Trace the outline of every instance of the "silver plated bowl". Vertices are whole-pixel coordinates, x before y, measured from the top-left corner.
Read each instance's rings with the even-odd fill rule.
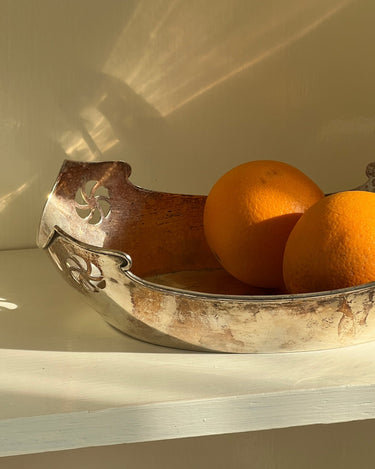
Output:
[[[137,339],[159,345],[190,350],[241,353],[259,353],[304,351],[334,348],[375,340],[374,282],[352,288],[308,294],[287,295],[249,287],[232,278],[222,270],[208,248],[204,237],[202,223],[205,196],[173,194],[147,190],[134,185],[129,180],[131,170],[128,164],[120,161],[88,163],[65,161],[43,211],[38,236],[38,246],[46,251],[67,282],[80,291],[90,305],[112,326]],[[367,182],[356,189],[374,191],[375,183],[375,163],[367,166]]]

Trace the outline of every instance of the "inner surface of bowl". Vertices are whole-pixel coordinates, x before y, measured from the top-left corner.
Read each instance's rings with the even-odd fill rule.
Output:
[[[123,162],[78,163],[67,160],[63,166],[44,210],[40,227],[38,244],[42,247],[47,243],[55,225],[76,240],[93,246],[122,252],[130,256],[132,262],[131,271],[140,278],[159,284],[188,290],[220,294],[262,295],[277,292],[247,285],[234,278],[222,268],[211,252],[205,239],[203,228],[203,213],[206,196],[177,194],[152,191],[138,187],[130,182],[129,178],[131,171],[130,166]]]

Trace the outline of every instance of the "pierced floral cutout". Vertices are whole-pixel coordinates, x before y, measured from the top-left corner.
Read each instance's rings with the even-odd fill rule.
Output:
[[[77,215],[84,219],[90,224],[98,224],[110,214],[110,201],[108,189],[105,187],[100,185],[98,181],[93,180],[88,182],[77,191],[75,199]]]
[[[76,254],[64,260],[68,271],[73,280],[88,292],[97,292],[101,289],[105,288],[106,284],[101,271],[98,266],[91,262],[86,260]]]

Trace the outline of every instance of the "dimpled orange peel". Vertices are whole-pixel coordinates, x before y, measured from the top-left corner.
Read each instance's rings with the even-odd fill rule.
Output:
[[[230,170],[215,183],[208,195],[205,206],[203,221],[205,235],[208,245],[221,264],[231,275],[244,282],[254,286],[268,288],[283,288],[283,255],[286,242],[293,227],[304,212],[325,195],[311,179],[298,169],[283,162],[267,160],[258,160],[242,164]]]
[[[364,284],[375,280],[375,193],[360,191],[348,191],[338,193],[328,196],[309,209],[300,219],[292,231],[286,245],[284,260],[284,277],[287,290],[292,293],[303,293],[339,289]]]

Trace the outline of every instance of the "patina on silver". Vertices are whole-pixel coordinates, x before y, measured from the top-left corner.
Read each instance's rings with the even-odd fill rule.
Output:
[[[171,194],[147,190],[133,185],[129,180],[131,170],[128,164],[120,161],[88,163],[65,161],[43,211],[38,237],[38,246],[46,250],[66,281],[79,290],[93,307],[108,323],[132,337],[159,345],[190,350],[241,353],[264,353],[317,350],[364,343],[375,339],[374,282],[356,287],[310,294],[284,295],[251,288],[231,279],[220,267],[210,251],[204,238],[202,223],[205,196]],[[368,181],[355,190],[375,191],[375,162],[367,166]]]

